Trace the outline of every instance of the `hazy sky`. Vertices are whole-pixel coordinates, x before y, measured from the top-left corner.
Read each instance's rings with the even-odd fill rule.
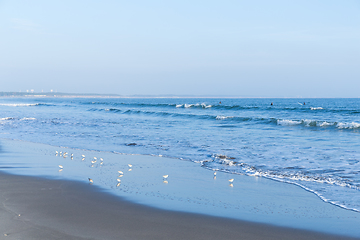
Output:
[[[112,93],[124,95],[140,94],[223,95],[265,97],[360,97],[360,0],[337,1],[329,0],[256,0],[252,1],[232,0],[219,1],[187,0],[176,1],[162,0],[108,0],[104,1],[92,0],[0,0],[0,91],[23,91],[33,89],[37,92],[54,90],[73,93]]]

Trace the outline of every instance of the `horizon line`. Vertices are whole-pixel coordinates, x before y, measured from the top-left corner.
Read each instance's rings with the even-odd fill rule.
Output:
[[[228,96],[220,95],[198,95],[176,94],[141,94],[123,95],[119,94],[89,93],[75,93],[53,92],[0,92],[0,97],[19,97],[17,96],[26,97],[57,97],[62,98],[60,97],[89,98],[93,98],[97,97],[104,98],[245,98],[264,98],[287,99],[285,98],[294,99],[309,99],[322,98],[326,99],[337,98],[360,98],[360,97],[323,97],[305,97],[299,96],[293,97],[285,96],[281,97],[277,96],[236,96],[226,95]]]

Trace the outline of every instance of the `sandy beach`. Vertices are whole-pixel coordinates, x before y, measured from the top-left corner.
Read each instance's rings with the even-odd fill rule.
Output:
[[[0,239],[352,239],[349,238],[312,232],[252,223],[223,218],[212,217],[196,214],[166,211],[135,204],[103,192],[99,188],[83,183],[44,179],[33,177],[18,176],[0,173],[0,189],[1,193],[0,200],[0,230],[1,234]]]
[[[228,184],[228,174],[218,172],[217,178],[213,178],[213,172],[187,161],[142,155],[121,155],[108,152],[90,151],[55,147],[49,145],[2,139],[0,158],[0,239],[344,239],[359,238],[359,214],[324,202],[314,195],[296,186],[266,179],[237,175],[233,175],[234,184]],[[75,157],[73,159],[55,156],[55,150],[73,152]],[[104,164],[92,165],[89,156],[104,157]],[[124,169],[120,187],[116,186],[117,170]],[[168,181],[162,181],[162,173],[170,174]],[[87,177],[93,177],[94,183],[90,185]],[[133,163],[132,169],[126,170],[128,163]],[[86,153],[85,161],[78,157]],[[59,163],[65,168],[59,170]]]

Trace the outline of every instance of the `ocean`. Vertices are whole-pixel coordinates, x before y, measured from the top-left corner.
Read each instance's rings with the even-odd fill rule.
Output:
[[[0,138],[13,139],[71,148],[119,153],[161,156],[199,163],[199,167],[231,174],[246,175],[250,177],[262,177],[296,185],[316,195],[324,201],[352,211],[360,212],[360,99],[247,99],[217,98],[43,98],[31,97],[27,98],[0,98]]]

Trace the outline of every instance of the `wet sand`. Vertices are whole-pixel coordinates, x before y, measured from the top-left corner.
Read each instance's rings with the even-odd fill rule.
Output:
[[[0,171],[0,239],[130,239],[252,239],[353,239],[345,237],[287,228],[223,218],[187,213],[161,210],[129,202],[119,197],[104,192],[98,187],[84,183],[64,180],[53,180],[34,177],[11,175]]]

